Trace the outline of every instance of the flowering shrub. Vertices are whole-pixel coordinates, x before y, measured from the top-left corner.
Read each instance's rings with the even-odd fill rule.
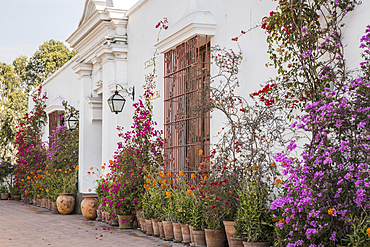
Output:
[[[36,172],[36,171],[45,169],[46,165],[46,148],[41,140],[42,132],[41,134],[41,129],[47,122],[47,117],[44,110],[46,106],[45,102],[47,98],[46,93],[42,94],[42,89],[40,86],[32,97],[34,103],[34,107],[32,111],[24,115],[23,122],[17,127],[18,131],[16,135],[15,145],[17,149],[16,155],[17,159],[15,167],[15,181],[16,185],[24,190],[26,195],[30,193],[32,181],[36,181],[33,178]],[[36,194],[32,195],[36,197]]]
[[[152,120],[152,107],[150,99],[153,94],[149,85],[144,86],[145,91],[143,97],[143,101],[140,99],[138,103],[134,103],[135,111],[133,118],[133,123],[132,130],[124,133],[122,128],[118,126],[119,136],[123,138],[123,142],[118,143],[118,149],[115,153],[114,160],[108,165],[112,172],[107,180],[113,183],[109,186],[104,186],[101,188],[110,194],[103,200],[103,206],[110,206],[116,215],[119,211],[130,214],[135,207],[139,205],[144,189],[144,167],[149,166],[157,168],[163,163],[163,141],[161,131],[154,129],[156,122]]]
[[[342,237],[353,230],[350,224],[354,223],[351,217],[359,217],[370,210],[369,200],[370,196],[370,187],[368,158],[370,154],[369,132],[370,126],[369,118],[370,110],[369,98],[370,94],[370,88],[368,68],[367,64],[362,63],[363,75],[345,85],[334,86],[333,90],[327,88],[322,92],[320,100],[312,103],[307,103],[305,109],[308,114],[302,117],[301,123],[292,125],[312,133],[312,139],[310,143],[306,144],[301,161],[290,158],[287,154],[281,153],[276,155],[276,161],[281,163],[284,168],[284,173],[288,178],[285,184],[286,193],[272,204],[271,209],[278,211],[280,222],[276,225],[280,228],[279,242],[288,246],[334,246],[336,242],[342,242]],[[366,49],[364,55],[365,59],[369,58],[368,50],[370,46],[370,28],[368,25],[365,36],[361,39],[361,47]],[[287,147],[287,151],[292,151],[297,146],[293,140]]]

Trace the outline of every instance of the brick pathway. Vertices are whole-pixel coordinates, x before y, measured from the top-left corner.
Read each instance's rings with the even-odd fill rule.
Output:
[[[51,246],[84,247],[107,246],[112,247],[116,246],[129,247],[152,247],[156,246],[165,247],[169,246],[178,247],[183,247],[183,244],[178,244],[171,242],[166,242],[158,238],[146,236],[146,235],[137,230],[121,230],[116,227],[112,227],[102,222],[92,221],[86,221],[82,215],[55,215],[49,210],[14,201],[0,201],[0,247],[14,246],[16,247]]]

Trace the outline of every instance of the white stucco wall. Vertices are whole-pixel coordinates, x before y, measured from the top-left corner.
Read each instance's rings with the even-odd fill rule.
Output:
[[[80,192],[86,192],[92,185],[85,178],[86,173],[91,166],[100,167],[100,165],[109,161],[117,147],[117,143],[121,139],[117,136],[116,125],[122,126],[127,130],[131,130],[133,109],[131,99],[126,97],[127,101],[123,112],[117,115],[110,112],[108,108],[107,99],[113,94],[112,87],[117,83],[127,87],[136,86],[135,102],[143,92],[144,76],[152,72],[153,67],[144,68],[144,63],[152,58],[156,50],[155,46],[159,29],[154,28],[157,23],[167,17],[169,21],[169,29],[162,32],[160,38],[164,38],[174,24],[180,20],[189,9],[189,3],[198,10],[211,12],[217,25],[214,35],[211,39],[211,45],[217,45],[238,50],[237,44],[230,39],[238,36],[241,30],[246,30],[260,23],[262,18],[277,7],[274,1],[246,0],[139,0],[128,12],[127,35],[127,47],[125,42],[112,44],[105,42],[115,35],[125,40],[126,36],[126,24],[125,13],[114,9],[125,8],[129,3],[124,0],[109,0],[109,7],[113,4],[115,8],[99,6],[97,11],[80,26],[68,39],[79,52],[77,56],[46,81],[44,89],[48,94],[48,106],[59,95],[83,112],[80,121],[80,165],[81,169],[79,177],[80,183]],[[269,57],[267,53],[266,35],[260,27],[241,37],[239,42],[243,52],[244,60],[240,67],[239,79],[241,85],[237,92],[247,98],[249,94],[260,89],[260,84],[275,76],[275,69],[265,67],[265,63],[269,61]],[[359,39],[363,35],[366,25],[370,25],[370,16],[367,12],[370,8],[370,1],[363,1],[362,5],[349,15],[346,20],[347,24],[344,30],[344,40],[349,68],[355,68],[360,61]],[[154,108],[154,120],[158,122],[158,128],[163,129],[164,116],[163,111],[163,73],[164,67],[163,54],[159,54],[156,61],[157,67],[156,90],[160,91],[161,98],[153,100]],[[213,112],[211,122],[211,143],[217,142],[217,133],[223,126],[223,117],[219,113]],[[100,110],[92,109],[99,104],[89,104],[87,98],[92,96],[96,100],[101,100],[101,121],[96,115]],[[47,140],[47,128],[43,139]],[[101,87],[97,86],[98,81],[102,83]]]

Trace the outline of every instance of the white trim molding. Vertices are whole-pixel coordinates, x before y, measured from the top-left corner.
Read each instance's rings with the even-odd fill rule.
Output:
[[[197,35],[211,37],[215,35],[217,24],[214,19],[213,14],[209,11],[195,11],[184,17],[177,22],[171,27],[167,31],[166,35],[162,41],[158,42],[155,46],[159,51],[160,53],[164,53],[182,43],[188,40]]]

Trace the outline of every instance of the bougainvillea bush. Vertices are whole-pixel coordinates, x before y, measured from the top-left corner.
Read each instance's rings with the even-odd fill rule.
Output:
[[[135,110],[133,120],[132,130],[124,132],[122,128],[118,126],[119,136],[123,138],[122,142],[118,144],[118,149],[115,153],[114,158],[109,165],[111,172],[109,179],[112,182],[110,186],[104,186],[101,188],[110,194],[103,200],[103,206],[108,206],[115,214],[120,213],[131,213],[131,211],[139,206],[144,189],[144,176],[143,169],[150,166],[156,168],[160,167],[163,163],[163,148],[164,142],[162,136],[162,132],[153,127],[158,124],[153,120],[152,105],[149,99],[153,96],[150,86],[144,85],[145,90],[142,101],[140,98],[138,102],[133,104]]]
[[[17,149],[15,171],[15,186],[22,188],[25,192],[26,195],[30,193],[32,181],[34,181],[36,172],[40,170],[44,170],[46,166],[46,148],[42,140],[42,133],[41,131],[42,127],[46,125],[47,121],[47,116],[44,110],[46,106],[45,102],[47,98],[46,93],[42,93],[42,87],[39,87],[32,97],[34,104],[33,110],[25,114],[23,120],[17,128],[17,131],[15,145]]]
[[[321,99],[305,105],[306,115],[302,117],[299,123],[294,122],[293,126],[303,129],[312,133],[312,140],[305,145],[301,160],[291,158],[285,153],[277,154],[275,158],[284,168],[284,175],[289,176],[284,186],[287,193],[273,202],[271,209],[276,210],[279,243],[284,246],[333,246],[337,243],[341,243],[343,238],[354,230],[353,219],[361,217],[370,211],[370,168],[369,164],[370,150],[370,85],[369,68],[370,26],[368,26],[365,34],[361,39],[361,46],[364,50],[365,61],[360,64],[362,72],[359,77],[339,87],[335,85],[333,89],[325,88],[321,95]],[[296,148],[296,144],[293,140],[287,148],[288,152]],[[363,246],[368,246],[370,242],[369,236]]]

